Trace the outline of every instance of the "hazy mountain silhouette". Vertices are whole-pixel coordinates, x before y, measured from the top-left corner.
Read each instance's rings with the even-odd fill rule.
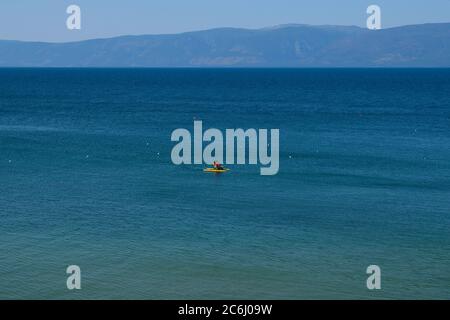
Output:
[[[230,28],[224,28],[168,35],[125,36],[106,39],[99,39],[67,43],[53,43],[10,41],[0,41],[0,67],[450,67],[450,23],[438,23],[398,27],[374,31],[352,26],[330,26],[284,25],[254,30]]]

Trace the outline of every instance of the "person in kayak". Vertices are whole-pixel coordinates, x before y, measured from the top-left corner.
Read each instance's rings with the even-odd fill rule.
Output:
[[[216,161],[214,161],[213,164],[214,169],[219,170],[224,170],[223,166],[218,162]]]

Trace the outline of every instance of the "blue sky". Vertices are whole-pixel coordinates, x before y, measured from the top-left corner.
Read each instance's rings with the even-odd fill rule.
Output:
[[[234,27],[257,28],[287,23],[354,25],[365,26],[367,5],[378,4],[382,10],[382,28],[411,24],[433,22],[450,22],[450,0],[369,0],[198,0],[53,0],[0,0],[0,39],[30,40],[63,42],[86,39],[131,34],[148,34],[173,33],[219,27]],[[66,9],[69,4],[78,4],[82,10],[82,30],[68,31],[65,24],[67,16]]]

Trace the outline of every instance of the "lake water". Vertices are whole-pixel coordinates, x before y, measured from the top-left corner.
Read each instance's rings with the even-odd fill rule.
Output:
[[[211,299],[410,298],[450,299],[450,70],[406,69],[230,69],[0,69],[0,298],[67,299]],[[176,166],[171,162],[171,132],[179,127],[192,130],[194,119],[202,120],[204,128],[280,128],[280,172],[274,176],[261,176],[257,165],[233,165],[228,173],[220,175],[202,173],[204,165]],[[66,267],[77,264],[82,270],[82,290],[69,292],[66,287]],[[379,264],[382,272],[382,290],[371,291],[366,288],[366,267]]]

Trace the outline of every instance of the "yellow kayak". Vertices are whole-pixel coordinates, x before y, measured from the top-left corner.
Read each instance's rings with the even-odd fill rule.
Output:
[[[203,170],[205,171],[204,172],[220,173],[226,172],[230,170],[230,169],[225,168],[223,169],[207,168]]]

